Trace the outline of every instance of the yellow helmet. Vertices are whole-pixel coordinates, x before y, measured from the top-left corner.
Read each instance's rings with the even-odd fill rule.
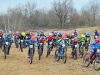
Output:
[[[82,33],[81,37],[85,37],[84,33],[83,35]]]

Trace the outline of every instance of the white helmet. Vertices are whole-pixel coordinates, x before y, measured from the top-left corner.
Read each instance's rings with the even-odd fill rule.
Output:
[[[49,33],[49,35],[52,35],[52,33]]]
[[[11,33],[11,31],[8,32]]]

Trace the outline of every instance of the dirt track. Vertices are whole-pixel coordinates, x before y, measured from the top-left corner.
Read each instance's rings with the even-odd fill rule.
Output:
[[[68,58],[67,56],[67,60],[66,64],[63,64],[61,60],[58,62],[57,63],[54,59],[54,54],[55,48],[51,53],[51,54],[47,59],[46,56],[46,47],[45,47],[43,55],[41,60],[39,62],[38,58],[38,54],[36,49],[33,61],[33,64],[29,64],[29,61],[27,57],[27,50],[29,49],[24,49],[24,52],[22,52],[18,49],[14,47],[16,46],[13,46],[11,49],[10,55],[7,56],[7,59],[4,59],[4,55],[2,51],[0,49],[0,75],[100,75],[100,71],[95,71],[93,68],[93,64],[88,67],[89,68],[83,67],[82,58],[78,57],[78,59],[76,60],[73,59],[71,55],[71,50],[69,46],[67,53]],[[81,31],[81,30],[82,29],[78,30]]]
[[[83,67],[82,60],[82,58],[78,57],[78,59],[76,60],[73,59],[70,53],[71,53],[70,47],[67,52],[67,56],[68,56],[66,64],[63,64],[62,60],[61,60],[58,62],[57,63],[54,59],[54,54],[55,48],[52,52],[51,54],[47,59],[46,56],[46,48],[41,60],[39,62],[38,57],[37,50],[36,50],[33,61],[33,64],[29,64],[27,56],[27,49],[24,49],[24,52],[20,52],[20,50],[15,48],[11,48],[11,51],[9,56],[7,56],[7,59],[4,59],[3,57],[4,55],[2,51],[0,51],[0,75],[99,75],[100,71],[94,71],[93,66],[93,64],[91,65],[87,68]]]

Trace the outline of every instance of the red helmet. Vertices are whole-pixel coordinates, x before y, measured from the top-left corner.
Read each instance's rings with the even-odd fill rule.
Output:
[[[95,42],[100,43],[100,37],[95,40],[97,41]]]

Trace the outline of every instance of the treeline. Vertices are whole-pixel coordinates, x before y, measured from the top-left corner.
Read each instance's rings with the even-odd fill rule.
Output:
[[[0,28],[5,30],[6,31],[12,30],[12,31],[25,29],[26,30],[30,30],[42,28],[71,28],[83,26],[95,26],[100,24],[100,1],[98,0],[90,0],[90,2],[83,6],[80,12],[79,12],[74,8],[73,4],[74,6],[73,0],[60,0],[56,1],[54,0],[53,4],[52,2],[52,7],[49,9],[48,10],[44,8],[42,9],[37,9],[37,6],[35,2],[27,2],[27,4],[23,5],[16,5],[16,7],[8,7],[6,13],[3,13],[3,9],[2,12],[0,14]]]

